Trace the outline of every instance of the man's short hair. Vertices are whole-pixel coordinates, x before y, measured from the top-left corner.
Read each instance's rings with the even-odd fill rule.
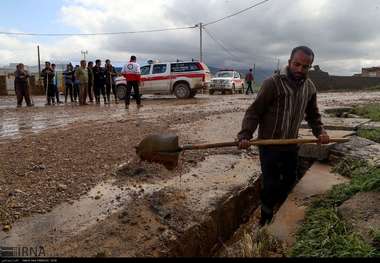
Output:
[[[94,62],[97,64],[97,63],[101,63],[101,61],[102,60],[98,59]]]
[[[104,63],[110,62],[110,60],[108,59],[104,61],[106,62]]]
[[[57,65],[53,63],[53,64],[50,65],[53,67],[55,67]]]
[[[291,61],[294,57],[295,53],[298,53],[296,52],[301,51],[307,55],[312,57],[312,62],[314,61],[314,57],[315,57],[314,53],[311,48],[310,48],[306,46],[299,46],[297,47],[292,50],[290,59]]]
[[[131,61],[136,61],[137,57],[136,59],[136,56],[131,56],[131,60],[130,58]]]

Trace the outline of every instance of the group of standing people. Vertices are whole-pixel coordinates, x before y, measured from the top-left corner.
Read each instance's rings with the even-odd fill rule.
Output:
[[[47,98],[47,105],[55,104],[55,99],[57,102],[57,104],[61,104],[58,87],[58,80],[56,72],[56,65],[49,62],[45,62],[45,68],[44,68],[41,73],[41,77],[43,78],[44,91],[45,90]]]
[[[65,102],[66,104],[69,95],[71,102],[77,102],[78,99],[80,105],[87,105],[87,96],[90,103],[96,102],[96,104],[100,104],[102,94],[104,104],[111,104],[111,89],[114,96],[115,103],[119,104],[116,92],[115,78],[117,74],[115,67],[112,66],[111,61],[107,59],[104,67],[101,66],[101,60],[97,59],[95,64],[91,61],[87,63],[84,59],[75,68],[70,64],[68,64],[65,71],[63,72],[65,88]]]
[[[87,97],[91,103],[101,104],[101,95],[105,104],[111,104],[111,90],[114,96],[114,101],[117,105],[119,102],[116,92],[116,86],[115,79],[118,75],[115,68],[108,58],[105,62],[105,66],[102,68],[102,61],[98,59],[95,64],[91,61],[87,63],[84,59],[74,68],[71,63],[66,66],[66,70],[63,73],[65,103],[67,103],[69,95],[72,103],[79,102],[79,105],[88,105]],[[137,106],[141,108],[141,97],[139,89],[141,78],[141,74],[140,67],[135,56],[131,56],[130,60],[123,68],[121,74],[127,79],[127,89],[125,101],[125,108],[129,108],[131,92],[133,88],[136,99]],[[56,71],[56,65],[49,62],[45,62],[45,66],[40,75],[42,79],[47,100],[46,105],[62,104],[58,87],[58,79]],[[33,105],[30,95],[29,86],[29,73],[24,68],[24,64],[18,64],[15,73],[15,89],[17,97],[17,106],[21,107],[24,97],[28,107]]]

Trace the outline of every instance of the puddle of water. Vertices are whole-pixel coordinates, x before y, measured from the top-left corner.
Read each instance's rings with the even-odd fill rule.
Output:
[[[14,104],[5,103],[8,107],[5,106],[4,110],[0,109],[0,139],[11,139],[16,136],[37,133],[50,128],[63,127],[67,126],[76,122],[122,120],[133,120],[140,117],[140,121],[155,121],[158,117],[169,116],[177,110],[181,110],[181,112],[186,113],[207,112],[221,110],[236,109],[236,104],[230,102],[240,99],[236,97],[223,97],[210,99],[206,96],[199,96],[201,97],[190,101],[179,101],[175,99],[163,97],[152,98],[148,98],[149,101],[158,101],[153,104],[147,103],[145,107],[139,111],[132,107],[130,111],[126,112],[122,104],[106,106],[103,105],[99,106],[91,105],[85,108],[81,108],[69,104],[52,107],[43,107],[45,99],[40,97],[37,99],[42,107],[15,109],[9,106]],[[244,108],[250,103],[247,101],[245,106],[239,103],[239,107]],[[4,103],[14,98],[5,98]]]
[[[132,187],[128,188],[128,190],[122,189],[114,185],[113,182],[108,182],[97,185],[86,196],[75,202],[71,205],[67,203],[58,206],[51,212],[46,214],[36,215],[25,219],[14,224],[11,231],[7,233],[3,232],[0,233],[0,245],[5,246],[17,247],[26,246],[43,246],[42,242],[49,240],[53,242],[59,241],[71,236],[105,218],[119,209],[130,200],[130,194],[139,190]],[[148,192],[150,188],[147,184],[144,187]],[[96,198],[98,195],[100,199]]]

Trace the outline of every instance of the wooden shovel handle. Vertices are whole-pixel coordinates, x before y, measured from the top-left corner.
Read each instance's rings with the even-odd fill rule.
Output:
[[[268,145],[289,145],[300,144],[317,143],[319,139],[268,139],[266,140],[254,140],[250,141],[250,145],[255,145],[259,146]],[[191,145],[185,145],[180,148],[183,150],[192,150],[203,149],[218,148],[229,147],[238,146],[239,142],[236,141],[234,142],[217,143],[213,144]],[[329,143],[345,143],[349,141],[349,139],[343,138],[331,138]]]

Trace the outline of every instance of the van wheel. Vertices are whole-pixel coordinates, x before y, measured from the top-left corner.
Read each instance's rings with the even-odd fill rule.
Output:
[[[240,94],[243,94],[245,90],[245,87],[243,83],[241,89]]]
[[[180,83],[176,85],[174,89],[174,95],[179,99],[185,99],[190,98],[191,94],[191,91],[188,84],[184,83]]]
[[[235,84],[233,84],[232,89],[230,92],[230,94],[236,94],[237,92],[236,93],[236,88]]]
[[[214,94],[214,90],[209,90],[209,94],[212,95]]]
[[[116,87],[116,94],[118,99],[120,100],[124,100],[126,96],[127,91],[127,87],[124,85],[120,85]]]

